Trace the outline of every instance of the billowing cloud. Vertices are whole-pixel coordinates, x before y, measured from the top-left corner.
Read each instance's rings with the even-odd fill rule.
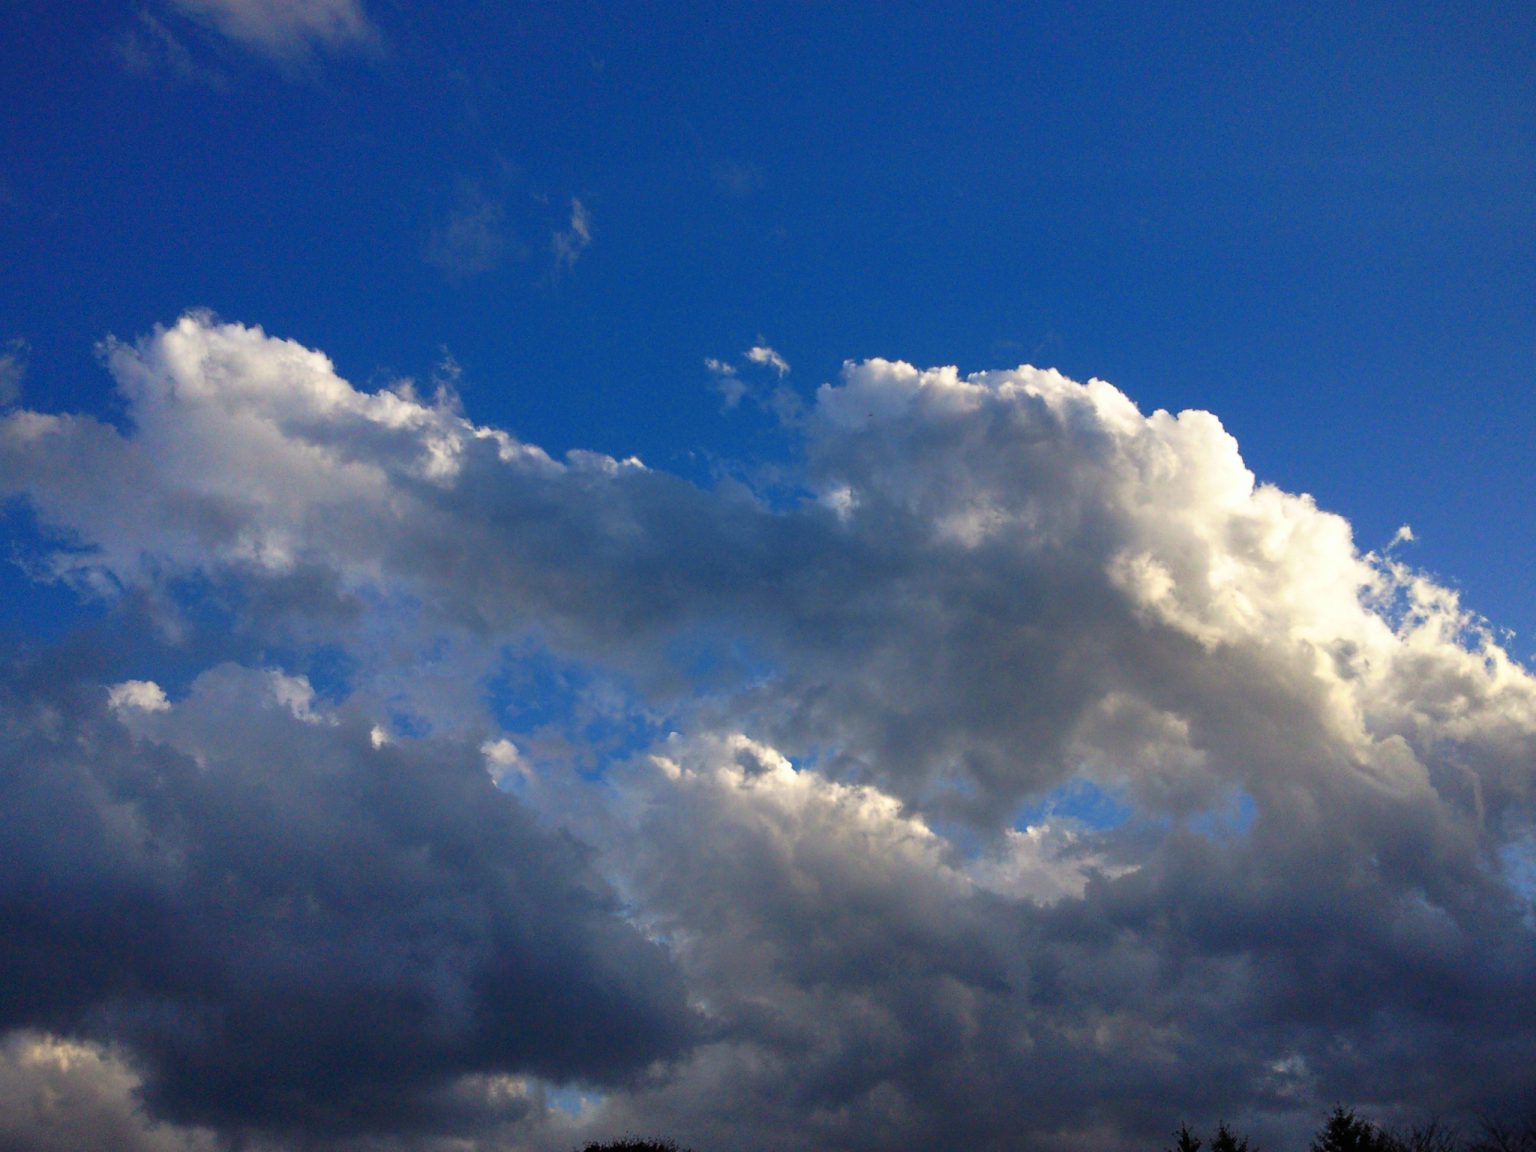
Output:
[[[12,690],[9,763],[58,765],[45,777],[14,771],[17,856],[58,908],[39,947],[0,946],[12,978],[6,1026],[123,1045],[155,1113],[194,1123],[333,1131],[391,1115],[383,1093],[425,1131],[471,1131],[537,1149],[639,1129],[711,1146],[1132,1148],[1161,1139],[1179,1118],[1226,1118],[1285,1141],[1334,1100],[1471,1115],[1522,1102],[1536,1055],[1536,682],[1451,591],[1388,554],[1360,553],[1345,520],[1257,480],[1212,414],[1144,414],[1113,386],[1026,367],[970,375],[879,360],[848,365],[796,422],[799,499],[702,489],[628,459],[546,452],[410,390],[358,391],[317,351],[193,313],[106,358],[124,400],[124,424],[24,410],[0,420],[0,479],[53,535],[31,567],[108,601],[127,592],[174,638],[218,626],[201,644],[345,654],[346,677],[322,694],[298,671],[219,662],[176,692],[131,667],[62,687],[38,672]],[[445,1104],[502,1075],[604,1086],[574,1113],[511,1092],[500,1110]],[[89,891],[141,910],[123,942]],[[216,942],[228,908],[253,929],[236,957]],[[321,1114],[294,1085],[319,1076],[319,1060],[334,1112]],[[228,1021],[255,1029],[250,1051],[225,1051]],[[65,956],[46,982],[29,957]],[[123,962],[92,966],[108,938]]]
[[[14,670],[1,700],[0,785],[7,825],[6,867],[0,885],[1,1026],[112,1042],[131,1056],[153,1113],[184,1123],[334,1133],[416,1127],[454,1109],[453,1084],[465,1074],[506,1073],[613,1083],[684,1046],[692,1024],[667,958],[622,919],[616,900],[572,841],[539,828],[530,811],[494,788],[478,749],[448,741],[376,742],[361,716],[321,711],[307,680],[224,664],[206,671],[173,703],[155,683],[132,680],[105,692],[37,666]]]
[[[250,50],[282,60],[291,60],[319,48],[333,51],[377,45],[378,33],[366,16],[361,0],[169,0],[171,6]]]

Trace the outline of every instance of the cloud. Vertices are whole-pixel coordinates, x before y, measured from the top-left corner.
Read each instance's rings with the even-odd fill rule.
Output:
[[[0,406],[14,403],[20,395],[21,385],[26,373],[29,347],[26,341],[20,338],[13,338],[0,345]]]
[[[1294,1143],[1334,1099],[1469,1115],[1521,1103],[1536,1054],[1536,916],[1528,862],[1536,827],[1536,682],[1450,590],[1387,553],[1360,552],[1345,520],[1256,479],[1213,414],[1143,412],[1111,385],[1027,367],[969,375],[875,359],[846,365],[799,420],[794,496],[699,488],[635,461],[576,451],[561,459],[414,392],[357,390],[317,351],[197,312],[134,343],[106,345],[125,420],[15,410],[0,419],[0,483],[53,535],[26,559],[86,595],[148,604],[209,653],[224,645],[294,653],[282,670],[225,655],[180,690],[138,668],[13,678],[6,732],[9,774],[13,912],[37,946],[2,945],[9,1027],[123,1044],[157,1118],[325,1134],[400,1112],[421,1134],[485,1135],[544,1150],[629,1131],[660,1132],[695,1146],[1140,1148],[1178,1121],[1237,1120],[1267,1143]],[[462,1103],[497,1075],[607,1086],[565,1121],[519,1088],[500,1111]],[[325,692],[299,662],[340,651],[347,673]],[[483,1030],[551,1002],[526,1030]],[[232,955],[224,915],[255,927]],[[251,1032],[248,1051],[222,1044],[231,1027]],[[61,911],[25,920],[41,892]],[[299,1084],[324,1087],[329,1114]]]
[[[757,345],[748,350],[745,354],[747,359],[753,363],[772,368],[780,378],[788,374],[790,370],[788,363],[773,349],[765,345]]]
[[[740,377],[735,367],[729,363],[715,358],[706,358],[704,363],[712,378],[712,385],[722,396],[722,410],[729,411],[738,407],[741,401],[749,392],[748,385]]]
[[[128,1152],[214,1152],[220,1146],[216,1134],[208,1129],[178,1130],[151,1122],[133,1095],[140,1082],[130,1069],[103,1047],[33,1032],[12,1033],[0,1046],[0,1146],[34,1152],[72,1152],[78,1148],[108,1146]]]
[[[592,242],[589,212],[579,199],[572,198],[569,226],[567,230],[555,232],[552,237],[551,248],[554,255],[557,271],[571,269]]]
[[[300,60],[317,48],[332,52],[377,47],[379,34],[369,21],[360,0],[168,0],[173,8],[258,54],[285,61]]]
[[[685,1045],[690,1022],[666,958],[619,917],[617,904],[573,843],[538,827],[531,813],[492,785],[477,748],[439,739],[378,745],[364,720],[344,711],[321,715],[306,681],[277,672],[222,665],[206,671],[173,703],[153,683],[127,682],[107,693],[47,668],[22,668],[4,686],[0,779],[7,822],[7,867],[0,885],[4,987],[0,1026],[75,1035],[122,1046],[144,1081],[139,1092],[154,1114],[184,1124],[332,1133],[417,1127],[453,1110],[450,1088],[466,1073],[525,1073],[612,1083]]]
[[[130,680],[108,687],[108,703],[112,710],[120,715],[131,711],[154,712],[168,711],[170,706],[163,689],[153,681]]]
[[[199,62],[183,40],[151,12],[141,9],[137,14],[136,25],[124,30],[115,42],[116,54],[126,70],[139,75],[160,75],[178,83],[221,89],[228,83],[221,72]]]
[[[493,270],[510,256],[520,255],[519,246],[512,240],[507,225],[505,208],[501,201],[488,197],[476,184],[464,183],[457,190],[453,203],[440,223],[432,229],[423,252],[425,260],[453,280],[463,280]]]
[[[744,198],[763,188],[764,180],[762,172],[756,165],[737,161],[721,160],[710,165],[710,174],[717,188],[726,195],[736,198]]]
[[[796,426],[804,415],[804,405],[799,396],[781,382],[790,371],[790,366],[782,356],[763,342],[742,353],[742,362],[771,369],[780,383],[767,392],[743,379],[737,365],[715,358],[706,358],[705,365],[711,374],[713,386],[724,398],[723,410],[729,411],[739,406],[742,399],[751,398],[760,408],[773,414],[786,427]]]

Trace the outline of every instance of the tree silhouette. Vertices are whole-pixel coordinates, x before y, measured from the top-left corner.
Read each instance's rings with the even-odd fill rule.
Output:
[[[1536,1112],[1522,1125],[1518,1126],[1484,1117],[1480,1136],[1469,1145],[1468,1152],[1536,1152]]]
[[[1466,1146],[1455,1129],[1445,1126],[1435,1117],[1424,1123],[1415,1124],[1406,1129],[1395,1129],[1389,1134],[1395,1152],[1460,1152]]]
[[[1218,1127],[1209,1147],[1209,1152],[1260,1152],[1259,1148],[1250,1144],[1248,1139],[1236,1133],[1223,1121]],[[1176,1133],[1173,1147],[1163,1152],[1200,1152],[1204,1142],[1189,1128],[1188,1123],[1183,1123]]]
[[[1225,1122],[1221,1122],[1211,1143],[1211,1152],[1261,1152],[1256,1146],[1251,1148],[1249,1140],[1234,1133]]]
[[[1390,1135],[1371,1123],[1356,1116],[1352,1110],[1338,1105],[1316,1134],[1310,1146],[1311,1152],[1398,1152],[1398,1142]]]

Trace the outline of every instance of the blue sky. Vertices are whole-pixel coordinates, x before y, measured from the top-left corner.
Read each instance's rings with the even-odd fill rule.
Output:
[[[1499,1007],[1533,992],[1532,925],[1536,505],[1529,499],[1536,387],[1536,14],[1524,5],[1041,4],[408,4],[400,0],[0,1],[0,496],[4,501],[5,790],[18,859],[0,913],[28,946],[0,946],[0,1100],[68,1086],[78,1103],[62,1128],[0,1131],[26,1149],[122,1126],[191,1149],[206,1131],[263,1141],[438,1140],[541,1151],[639,1129],[713,1149],[946,1147],[956,1113],[974,1145],[1139,1147],[1182,1119],[1234,1119],[1287,1147],[1335,1100],[1356,1099],[1387,1120],[1496,1111],[1522,1098],[1536,1020]]]
[[[765,339],[785,356],[803,393],[834,377],[842,361],[876,355],[975,370],[1027,362],[1114,381],[1145,409],[1203,407],[1219,414],[1260,476],[1350,516],[1365,547],[1378,547],[1405,521],[1420,535],[1413,560],[1458,582],[1479,611],[1528,637],[1536,625],[1521,576],[1536,558],[1525,490],[1536,332],[1531,245],[1536,22],[1518,6],[1360,6],[1347,14],[1259,5],[905,6],[716,5],[378,8],[367,39],[287,47],[276,62],[160,6],[9,4],[4,136],[6,334],[30,343],[26,395],[41,404],[100,408],[107,387],[91,349],[108,332],[127,339],[198,305],[324,349],[352,381],[427,375],[445,347],[465,370],[459,386],[477,415],[554,449],[587,447],[685,469],[697,457],[750,458],[778,447],[749,412],[721,418],[702,365]],[[575,198],[590,212],[592,241],[573,266],[556,268],[550,247]]]

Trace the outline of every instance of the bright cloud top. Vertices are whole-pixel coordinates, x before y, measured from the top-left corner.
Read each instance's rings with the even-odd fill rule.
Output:
[[[482,1134],[536,1148],[643,1128],[687,1140],[820,1148],[996,1146],[1121,1148],[1162,1138],[1173,1107],[1277,1126],[1339,1098],[1468,1112],[1518,1101],[1536,1046],[1530,846],[1536,833],[1536,683],[1447,589],[1388,555],[1361,554],[1344,520],[1255,479],[1214,415],[1143,413],[1112,385],[1029,368],[969,375],[875,359],[847,366],[798,420],[799,499],[695,486],[631,460],[575,451],[560,460],[411,387],[358,391],[318,351],[196,313],[106,356],[127,408],[122,428],[90,417],[15,411],[0,420],[0,478],[52,534],[30,563],[92,596],[145,602],[166,637],[228,652],[175,691],[129,666],[101,673],[13,669],[6,693],[5,810],[22,834],[0,903],[13,926],[45,900],[52,911],[35,953],[6,950],[7,977],[38,991],[4,1026],[120,1047],[156,1116],[257,1132]],[[604,1086],[578,1119],[522,1087],[495,1106],[476,1086],[495,1076]],[[92,898],[102,890],[145,911],[132,941]],[[320,690],[305,661],[341,651],[349,673]],[[89,963],[84,940],[127,956],[112,972]],[[290,652],[290,667],[252,667],[241,652]],[[67,979],[30,963],[46,949],[69,958]],[[746,357],[783,376],[783,358],[760,345]],[[253,1043],[236,1052],[230,1028],[259,1021]],[[56,717],[92,737],[81,753]],[[76,843],[34,831],[86,827]]]

